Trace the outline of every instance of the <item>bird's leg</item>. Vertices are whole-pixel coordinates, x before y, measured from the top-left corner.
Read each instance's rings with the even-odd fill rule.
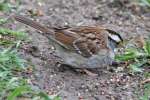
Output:
[[[97,74],[92,72],[87,69],[82,69],[82,71],[86,73],[88,75],[94,77],[99,75]]]
[[[77,69],[71,66],[64,64],[59,64],[61,63],[57,64],[57,67],[58,65],[61,69],[62,70],[66,70],[66,67],[69,71],[70,70],[74,72],[78,73],[81,72],[79,73],[83,72],[88,75],[94,77],[99,75],[97,74],[92,72],[87,69]]]
[[[117,61],[113,61],[111,65],[114,66],[125,65],[127,63],[123,61],[117,62]]]

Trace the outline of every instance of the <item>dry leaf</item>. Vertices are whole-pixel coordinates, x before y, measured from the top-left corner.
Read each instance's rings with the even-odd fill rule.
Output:
[[[146,83],[150,83],[150,78],[146,79],[140,83],[142,84],[142,85]]]
[[[145,43],[144,36],[143,35],[139,35],[135,37],[135,43],[137,47],[143,48]]]

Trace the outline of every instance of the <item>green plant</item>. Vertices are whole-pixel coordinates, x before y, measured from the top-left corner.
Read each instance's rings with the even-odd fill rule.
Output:
[[[149,100],[150,96],[150,83],[146,83],[144,86],[144,93],[142,97],[140,97],[140,100]]]
[[[23,32],[14,31],[9,29],[4,28],[0,28],[0,34],[3,35],[8,35],[16,37],[16,38],[21,40],[26,38],[27,36],[27,34]]]
[[[0,100],[4,100],[2,99],[7,98],[7,100],[16,100],[17,97],[25,94],[29,94],[30,95],[34,98],[41,98],[38,100],[60,100],[60,97],[56,97],[58,96],[51,98],[53,97],[49,96],[43,92],[42,92],[39,90],[37,91],[33,89],[32,88],[27,82],[27,78],[22,77],[24,76],[19,76],[19,72],[20,73],[26,69],[28,67],[25,67],[25,60],[21,59],[17,53],[16,45],[11,47],[10,47],[6,49],[0,50]]]
[[[150,63],[149,61],[150,59],[150,41],[145,41],[144,47],[142,48],[130,48],[126,49],[124,54],[118,55],[115,56],[115,59],[119,61],[130,61],[131,63],[129,64],[129,68],[130,68],[132,72],[142,72],[142,69],[143,65],[148,64]]]
[[[0,44],[3,45],[9,45],[14,44],[21,40],[26,40],[27,38],[27,34],[23,32],[14,31],[9,29],[4,28],[0,28]]]
[[[13,92],[12,92],[8,95],[7,100],[15,100],[17,96],[20,96],[22,94],[27,93],[32,91],[30,87],[28,86],[20,86],[16,88],[15,88]]]
[[[118,55],[115,56],[116,60],[120,61],[124,61],[129,62],[129,68],[132,73],[140,72],[143,73],[145,78],[148,79],[150,78],[150,73],[148,72],[144,72],[143,70],[145,66],[143,65],[150,65],[150,41],[148,40],[146,40],[144,44],[144,47],[142,48],[130,48],[126,49],[124,54]],[[144,92],[142,97],[140,97],[140,100],[149,100],[150,92],[150,84],[148,83],[147,82],[144,86]]]
[[[0,18],[0,25],[6,23],[8,20],[5,18]]]
[[[33,87],[31,86],[27,83],[27,78],[23,77],[24,76],[19,76],[19,72],[20,73],[26,70],[25,64],[26,66],[26,62],[24,59],[20,58],[17,52],[17,48],[19,47],[21,40],[25,40],[27,36],[24,32],[19,32],[3,28],[0,28],[0,32],[1,38],[0,44],[3,43],[6,45],[7,44],[11,44],[12,46],[8,48],[0,49],[0,100],[7,98],[7,100],[17,100],[15,99],[19,96],[24,96],[22,95],[27,94],[32,98],[36,100],[60,100],[60,97],[58,96],[50,96],[46,94],[40,90],[37,91],[31,88]],[[15,39],[11,40],[9,39],[10,37]]]
[[[18,75],[13,73],[17,73],[24,69],[25,67],[24,65],[25,61],[19,57],[16,50],[14,49],[12,48],[14,47],[11,47],[6,49],[0,50],[0,99],[2,100],[4,100],[2,99],[6,97],[8,92],[18,87],[18,86],[25,85],[26,83],[24,79],[20,77],[16,76]]]
[[[0,3],[0,11],[6,11],[7,12],[11,10],[9,9],[11,9],[9,4],[7,3],[4,2]]]
[[[139,0],[142,4],[150,7],[150,0]]]
[[[13,9],[19,8],[18,7],[20,4],[20,0],[16,0],[13,2],[16,2],[12,4],[10,0],[2,0],[4,1],[0,1],[0,11],[7,12],[9,12]]]

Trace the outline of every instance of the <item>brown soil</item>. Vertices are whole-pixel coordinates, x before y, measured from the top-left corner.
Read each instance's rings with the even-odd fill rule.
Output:
[[[112,67],[112,70],[103,69],[99,69],[95,72],[100,75],[96,77],[91,77],[81,73],[73,71],[72,69],[66,68],[61,68],[56,65],[56,61],[61,59],[54,54],[53,46],[49,44],[48,39],[40,34],[40,33],[29,27],[25,27],[25,25],[16,22],[17,29],[24,29],[29,35],[32,41],[31,43],[25,44],[23,46],[24,50],[20,50],[23,57],[32,63],[35,69],[32,75],[30,75],[31,82],[35,88],[39,88],[46,91],[50,94],[58,94],[65,100],[137,100],[138,98],[137,94],[136,94],[139,82],[140,82],[141,78],[130,74],[126,70],[122,70],[123,66],[118,67]],[[18,13],[30,17],[32,11],[34,12],[38,11],[37,16],[32,17],[38,20],[42,23],[46,25],[61,27],[68,25],[70,26],[89,25],[101,25],[109,28],[114,30],[122,35],[124,39],[129,39],[138,35],[139,34],[143,34],[144,36],[148,36],[150,29],[150,13],[148,13],[147,9],[139,6],[136,3],[130,2],[132,0],[42,0],[22,0]],[[36,1],[41,1],[40,3]],[[122,69],[119,71],[117,70]]]

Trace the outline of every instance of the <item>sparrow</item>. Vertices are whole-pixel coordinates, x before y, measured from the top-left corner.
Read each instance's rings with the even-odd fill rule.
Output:
[[[72,68],[87,69],[100,68],[105,66],[112,65],[112,64],[114,60],[115,53],[114,50],[117,46],[119,43],[123,41],[122,37],[117,33],[114,31],[101,26],[79,26],[62,28],[52,27],[49,28],[44,26],[39,23],[28,18],[20,15],[13,15],[13,19],[15,19],[15,20],[25,24],[38,30],[39,31],[50,40],[52,44],[56,49],[56,51],[55,51],[58,56],[62,58],[63,62],[62,64],[68,65],[74,67]]]

